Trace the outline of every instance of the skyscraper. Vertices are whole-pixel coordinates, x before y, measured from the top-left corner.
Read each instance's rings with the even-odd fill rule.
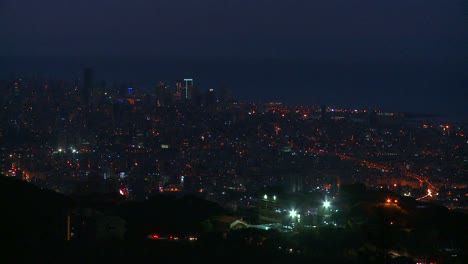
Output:
[[[327,121],[330,117],[328,111],[327,106],[323,105],[321,107],[321,120],[323,121]]]
[[[88,67],[83,69],[83,84],[81,92],[81,101],[84,106],[88,106],[89,104],[90,98],[92,94],[93,86],[93,70]]]
[[[183,95],[183,99],[184,98],[187,100],[192,98],[193,86],[193,79],[184,79],[185,85],[185,90]]]

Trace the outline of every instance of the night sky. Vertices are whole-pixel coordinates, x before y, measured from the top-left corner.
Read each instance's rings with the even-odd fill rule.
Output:
[[[26,66],[28,59],[39,59],[45,65],[63,58],[83,58],[92,58],[96,65],[89,65],[99,69],[99,60],[119,59],[151,61],[179,59],[221,61],[289,61],[275,70],[262,72],[258,78],[267,78],[269,73],[279,79],[276,86],[268,83],[270,98],[294,103],[306,104],[305,95],[310,95],[310,103],[337,103],[353,106],[379,106],[396,109],[451,113],[468,113],[467,80],[466,76],[467,64],[468,30],[466,30],[468,5],[462,0],[394,0],[390,1],[372,0],[249,0],[127,0],[0,0],[0,56],[6,58],[0,65],[3,71],[32,71]],[[265,92],[262,82],[238,67],[225,67],[229,74],[218,72],[214,79],[222,77],[242,97],[247,97],[247,92],[242,90],[256,91],[255,99],[260,99]],[[287,73],[289,62],[299,60],[315,65],[308,70],[295,68],[293,73]],[[298,84],[314,78],[323,78],[327,76],[326,80],[310,82],[315,88]],[[190,76],[199,79],[210,79],[207,69],[203,75],[200,70],[200,76]],[[345,88],[348,100],[337,99]],[[343,75],[342,71],[351,69],[355,74]],[[290,81],[292,86],[286,93],[284,88]],[[107,71],[106,78],[112,78],[112,71]],[[128,72],[128,79],[139,75]],[[242,84],[240,80],[256,84]],[[276,72],[285,72],[281,78]],[[319,65],[326,65],[326,72]],[[197,74],[196,69],[189,74]],[[375,85],[390,81],[384,85]]]

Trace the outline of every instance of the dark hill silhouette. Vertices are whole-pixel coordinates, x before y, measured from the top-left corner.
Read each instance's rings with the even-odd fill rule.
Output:
[[[205,227],[204,223],[212,217],[226,212],[220,206],[214,203],[195,196],[187,195],[182,197],[178,197],[170,195],[154,195],[149,200],[142,202],[130,202],[118,205],[112,210],[114,214],[126,220],[128,228],[127,237],[131,239],[141,239],[151,233],[182,235],[189,233],[200,233],[204,231]]]
[[[250,228],[240,230],[210,231],[210,223],[216,216],[230,214],[215,203],[194,196],[156,195],[143,202],[130,202],[113,199],[115,195],[105,196],[94,195],[70,198],[51,191],[38,188],[31,184],[10,178],[0,177],[1,191],[0,196],[3,224],[0,229],[3,246],[2,263],[62,263],[72,261],[79,263],[116,262],[148,263],[153,261],[179,263],[184,262],[199,263],[231,261],[250,263],[404,263],[409,259],[401,259],[397,262],[390,262],[382,253],[391,250],[402,250],[416,256],[424,256],[442,260],[454,254],[460,254],[459,261],[446,263],[466,263],[467,227],[468,215],[451,211],[441,206],[419,202],[411,198],[397,197],[394,193],[370,190],[358,185],[343,188],[340,198],[353,201],[342,217],[352,220],[356,223],[345,228],[330,226],[322,226],[298,232],[285,233],[273,230],[268,231]],[[125,221],[126,238],[98,239],[94,237],[66,241],[67,214],[70,209],[76,209],[77,215],[83,209],[96,212],[97,218],[118,216]],[[196,242],[160,240],[151,240],[146,237],[154,232],[163,235],[179,235],[199,233],[201,238]],[[387,204],[385,199],[388,195],[399,200],[398,204]]]
[[[45,245],[51,246],[63,243],[66,239],[66,231],[67,211],[73,204],[71,199],[52,191],[41,189],[29,183],[11,178],[1,176],[0,179],[0,185],[2,189],[0,192],[0,200],[2,215],[2,225],[0,225],[0,238],[7,247],[5,252],[19,254],[14,256],[18,260],[32,252],[37,250]]]

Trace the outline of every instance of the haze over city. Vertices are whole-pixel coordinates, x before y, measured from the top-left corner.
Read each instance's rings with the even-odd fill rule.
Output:
[[[4,263],[124,262],[135,263],[163,262],[180,263],[367,263],[468,263],[468,121],[466,5],[463,1],[413,0],[378,1],[364,0],[293,1],[135,0],[70,1],[64,0],[4,0],[0,4],[0,197],[3,223],[0,227]]]

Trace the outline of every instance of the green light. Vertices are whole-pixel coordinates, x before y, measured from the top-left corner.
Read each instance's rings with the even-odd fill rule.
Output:
[[[324,201],[323,206],[326,208],[330,207],[330,202],[328,201]]]

